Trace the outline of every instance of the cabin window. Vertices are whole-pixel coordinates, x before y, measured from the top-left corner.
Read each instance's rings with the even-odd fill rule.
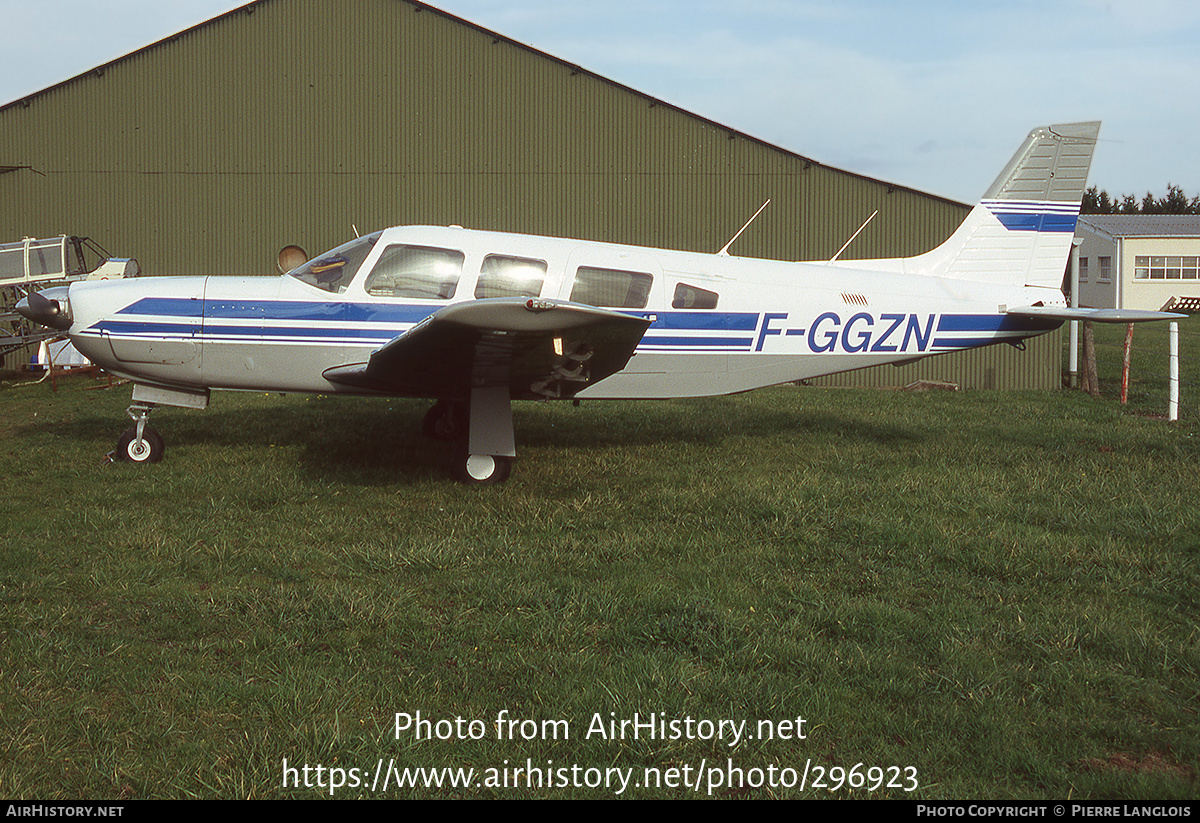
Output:
[[[589,267],[580,267],[576,273],[570,297],[570,301],[596,306],[618,308],[644,308],[647,304],[653,279],[652,275],[646,273]]]
[[[366,292],[374,296],[417,299],[448,299],[453,297],[463,268],[464,255],[461,251],[437,248],[405,245],[392,245],[385,250],[371,272],[365,285]]]
[[[484,260],[474,293],[476,298],[527,297],[536,297],[540,295],[547,271],[546,261],[498,255],[489,255]]]
[[[718,294],[714,292],[682,283],[678,283],[675,289],[672,301],[672,307],[678,309],[712,309],[717,306]]]
[[[289,273],[293,277],[324,290],[337,293],[344,292],[379,238],[382,232],[375,232],[342,245],[301,265]]]

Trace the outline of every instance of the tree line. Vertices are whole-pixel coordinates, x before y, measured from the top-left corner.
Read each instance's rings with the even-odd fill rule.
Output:
[[[1132,194],[1126,195],[1118,201],[1110,196],[1108,192],[1092,187],[1085,192],[1081,208],[1082,214],[1200,214],[1200,195],[1189,199],[1181,187],[1168,183],[1168,193],[1162,197],[1157,197],[1148,192],[1140,201]]]

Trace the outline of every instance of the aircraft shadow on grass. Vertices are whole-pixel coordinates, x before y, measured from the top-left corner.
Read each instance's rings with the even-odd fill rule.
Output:
[[[204,416],[180,414],[171,419],[178,459],[186,459],[179,453],[193,448],[246,449],[301,446],[300,463],[314,476],[370,485],[442,477],[446,454],[454,445],[411,435],[425,409],[418,400],[356,402],[343,398],[315,397],[301,403],[288,403],[266,409],[210,409]],[[907,447],[918,445],[930,436],[925,428],[867,421],[825,411],[772,408],[763,403],[746,404],[736,397],[686,401],[658,401],[624,405],[623,413],[612,415],[610,403],[595,403],[583,410],[518,406],[515,410],[523,448],[561,450],[566,456],[628,448],[706,446],[720,448],[732,438],[784,439],[802,450],[819,449],[831,439]],[[110,417],[88,416],[69,421],[32,423],[18,430],[23,434],[44,433],[71,443],[94,447],[100,460],[111,432]],[[705,409],[695,409],[693,402],[705,403]]]

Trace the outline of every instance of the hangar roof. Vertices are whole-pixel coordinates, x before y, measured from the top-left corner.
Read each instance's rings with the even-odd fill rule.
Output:
[[[1113,237],[1177,237],[1200,236],[1200,215],[1106,215],[1088,214],[1079,216],[1080,222]]]
[[[573,75],[583,74],[628,93],[636,95],[657,106],[665,107],[725,131],[732,137],[744,139],[811,164],[859,179],[888,186],[890,190],[906,191],[957,206],[969,205],[955,200],[824,164],[724,125],[622,84],[528,45],[416,0],[402,0],[422,11],[430,12],[494,38],[498,42],[503,42],[519,48],[570,69]],[[0,107],[0,112],[16,106],[28,106],[39,96],[70,85],[89,76],[103,76],[107,69],[135,57],[172,44],[181,37],[220,23],[238,14],[252,14],[256,8],[278,0],[254,0],[249,3],[123,56]]]

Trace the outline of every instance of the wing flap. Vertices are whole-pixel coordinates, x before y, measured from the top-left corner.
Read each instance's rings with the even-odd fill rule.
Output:
[[[335,367],[323,373],[330,382],[351,389],[390,394],[467,400],[473,387],[508,387],[512,399],[568,397],[626,367],[651,320],[611,310],[561,301],[518,298],[494,298],[456,304],[443,308],[374,352],[368,362]]]

